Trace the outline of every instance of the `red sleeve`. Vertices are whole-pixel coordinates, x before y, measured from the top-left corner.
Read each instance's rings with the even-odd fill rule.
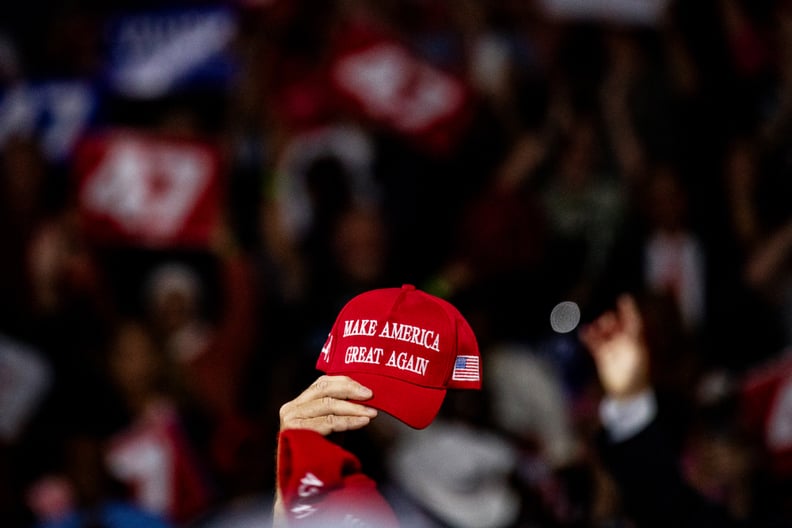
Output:
[[[314,431],[306,430],[289,430],[280,432],[277,477],[290,527],[346,526],[388,528],[397,528],[399,524],[392,509],[378,491],[376,483],[362,472],[359,460],[353,455]]]

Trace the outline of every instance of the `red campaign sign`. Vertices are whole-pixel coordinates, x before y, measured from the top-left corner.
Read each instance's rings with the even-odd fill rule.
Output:
[[[339,32],[329,70],[330,79],[340,103],[373,122],[411,138],[416,144],[437,152],[448,152],[465,131],[472,115],[471,109],[472,97],[470,90],[458,79],[418,57],[397,40],[373,29],[359,25],[351,25]]]
[[[769,364],[748,373],[742,385],[742,416],[744,423],[749,429],[760,433],[766,449],[770,456],[774,471],[783,475],[792,475],[792,349],[790,351]]]
[[[77,181],[77,197],[84,229],[88,237],[101,244],[121,244],[154,247],[203,247],[208,244],[219,218],[221,200],[219,151],[209,143],[164,137],[129,131],[115,131],[86,137],[77,147],[74,164]]]
[[[197,455],[188,441],[180,422],[177,411],[167,402],[148,407],[144,414],[110,440],[105,456],[108,469],[115,478],[129,487],[133,501],[144,510],[162,516],[177,524],[184,523],[205,512],[211,503],[212,495],[209,486],[204,477],[204,469],[198,462]]]

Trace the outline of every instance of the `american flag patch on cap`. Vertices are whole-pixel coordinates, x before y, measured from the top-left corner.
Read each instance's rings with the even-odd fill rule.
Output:
[[[479,357],[475,356],[457,356],[454,366],[452,376],[452,380],[459,381],[479,381]]]

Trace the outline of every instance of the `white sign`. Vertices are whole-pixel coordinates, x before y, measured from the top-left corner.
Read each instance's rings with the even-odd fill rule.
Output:
[[[25,426],[37,409],[39,404],[51,386],[52,378],[51,366],[33,348],[0,335],[0,438],[6,441],[13,441],[22,433]]]

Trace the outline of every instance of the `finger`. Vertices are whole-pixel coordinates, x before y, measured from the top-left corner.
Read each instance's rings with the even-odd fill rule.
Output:
[[[342,400],[330,397],[326,397],[301,403],[289,402],[282,407],[282,416],[286,417],[307,418],[312,418],[326,415],[349,416],[372,416],[376,415],[376,409],[352,401]]]
[[[299,428],[305,428],[306,423],[310,424],[317,423],[321,424],[328,420],[351,418],[353,419],[362,418],[369,420],[377,415],[377,409],[347,401],[328,397],[299,404],[292,402],[285,404],[280,411],[281,430]],[[357,419],[352,421],[357,423]],[[364,425],[369,422],[365,421]]]
[[[364,400],[369,399],[373,395],[372,391],[347,376],[332,376],[324,375],[319,378],[293,401],[297,403],[302,403],[327,397],[343,400]]]
[[[294,422],[294,429],[306,429],[315,431],[323,435],[327,435],[334,432],[341,432],[359,429],[369,424],[372,418],[366,416],[346,416],[326,415],[324,416],[298,420]]]
[[[609,338],[617,326],[617,321],[615,315],[611,312],[606,312],[590,323],[583,328],[580,333],[580,338],[590,349],[592,353],[597,353],[600,348]]]
[[[642,330],[642,319],[640,311],[634,297],[628,294],[624,294],[617,299],[617,306],[618,314],[626,332],[633,336],[639,335]]]
[[[613,311],[606,312],[595,321],[597,331],[605,338],[609,336],[615,332],[619,324],[619,321],[616,315]]]
[[[329,415],[340,416],[374,417],[377,413],[377,409],[349,401],[336,399],[329,396],[304,402],[299,402],[293,401],[283,405],[280,410],[280,417],[282,426],[289,426],[295,422],[300,420],[316,418]]]

